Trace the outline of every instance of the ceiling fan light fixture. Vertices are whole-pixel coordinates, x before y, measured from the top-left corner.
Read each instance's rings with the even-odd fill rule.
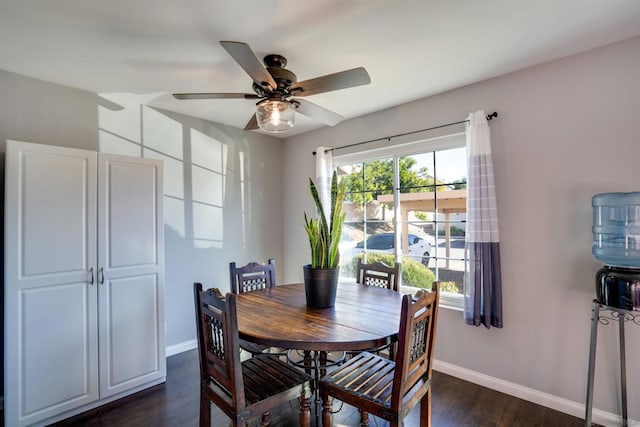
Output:
[[[256,117],[258,125],[264,131],[275,133],[285,132],[293,128],[295,119],[295,108],[287,101],[279,99],[266,99],[257,105]]]

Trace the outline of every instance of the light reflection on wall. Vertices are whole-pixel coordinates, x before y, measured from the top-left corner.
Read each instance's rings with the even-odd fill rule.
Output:
[[[156,97],[157,94],[140,95],[125,93],[101,94],[102,97],[123,107],[119,110],[111,110],[98,105],[99,135],[100,152],[164,160],[164,224],[170,227],[181,237],[186,237],[185,205],[184,192],[185,185],[184,178],[184,150],[182,124],[142,104]]]
[[[159,94],[142,95],[126,93],[100,94],[106,99],[121,106],[117,111],[98,106],[100,152],[157,159],[164,161],[164,222],[180,237],[188,239],[195,248],[222,248],[224,240],[224,206],[230,202],[225,191],[233,191],[231,204],[240,209],[240,222],[232,221],[242,229],[226,232],[233,233],[234,243],[246,248],[246,237],[249,212],[245,164],[246,152],[229,153],[229,145],[173,119],[159,111],[145,105]],[[231,154],[237,156],[232,165],[229,158]]]
[[[162,160],[164,164],[164,223],[175,230],[180,237],[186,237],[185,210],[184,189],[184,173],[183,169],[184,165],[183,161],[179,160],[149,149],[143,148],[143,157]]]
[[[241,206],[241,211],[242,243],[242,247],[245,248],[246,246],[246,236],[247,232],[246,227],[248,221],[247,214],[247,209],[245,205],[246,196],[245,193],[246,178],[245,171],[245,155],[243,151],[238,152],[239,162],[239,170],[240,184]]]
[[[281,144],[259,135],[248,135],[242,130],[147,106],[153,97],[134,94],[101,94],[107,101],[104,107],[98,106],[99,148],[101,152],[163,160],[164,167],[164,221],[167,345],[172,346],[193,340],[192,294],[189,289],[191,283],[198,281],[228,290],[228,263],[232,260],[244,263],[254,260],[265,260],[269,257],[281,258],[281,199],[278,192],[281,181]],[[266,143],[256,145],[262,159],[249,169],[254,139]],[[259,182],[255,200],[250,200],[252,183]],[[274,191],[274,197],[264,195],[265,190]],[[273,171],[266,170],[265,163],[275,166]],[[255,215],[251,215],[251,208],[259,208]]]
[[[182,124],[151,108],[142,106],[142,137],[143,145],[147,148],[179,160],[183,161],[183,137]]]
[[[100,151],[118,154],[130,155],[131,150],[137,149],[137,154],[132,155],[140,156],[141,152],[140,145],[142,140],[141,129],[141,118],[140,105],[148,99],[148,96],[143,96],[125,93],[112,93],[108,94],[100,94],[100,96],[122,107],[120,110],[112,110],[98,105],[99,135]]]
[[[223,240],[223,209],[225,198],[225,184],[228,147],[215,139],[191,128],[190,135],[192,162],[191,172],[192,188],[193,216],[193,227],[194,247],[205,248],[211,247],[222,248]]]

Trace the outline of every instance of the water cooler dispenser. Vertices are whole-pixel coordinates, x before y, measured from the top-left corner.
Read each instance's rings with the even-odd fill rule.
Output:
[[[625,341],[625,323],[640,325],[640,191],[627,193],[608,193],[598,194],[592,197],[593,215],[593,255],[605,265],[596,272],[596,296],[592,306],[591,331],[587,388],[585,425],[590,427],[593,398],[594,375],[598,324],[608,325],[617,322],[619,334],[620,378],[621,391],[622,425],[628,426],[626,382]]]
[[[593,210],[593,244],[592,251],[594,256],[606,265],[596,273],[596,299],[601,303],[608,306],[629,310],[640,310],[640,191],[629,193],[605,193],[595,195],[592,200]]]

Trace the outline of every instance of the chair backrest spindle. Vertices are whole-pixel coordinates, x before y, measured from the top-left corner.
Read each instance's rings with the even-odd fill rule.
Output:
[[[251,262],[241,267],[237,267],[235,262],[229,263],[231,286],[231,292],[235,294],[247,292],[265,288],[271,288],[276,285],[275,274],[275,260],[270,258],[266,264],[262,264],[255,262]]]
[[[362,262],[360,257],[357,262],[356,281],[361,284],[369,286],[383,287],[391,290],[398,291],[401,265],[396,262],[393,267],[388,266],[380,262],[376,262],[368,264]]]

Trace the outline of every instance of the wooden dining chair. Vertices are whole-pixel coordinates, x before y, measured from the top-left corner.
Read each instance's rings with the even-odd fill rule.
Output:
[[[200,412],[199,423],[200,427],[211,427],[211,402],[219,407],[232,421],[232,425],[246,427],[249,419],[262,415],[262,426],[269,426],[269,411],[278,406],[298,398],[300,403],[300,426],[310,427],[310,413],[311,377],[270,354],[260,354],[241,363],[238,348],[238,336],[236,302],[236,295],[229,293],[224,298],[218,289],[203,290],[202,284],[195,282],[194,288],[200,373]]]
[[[401,269],[401,264],[397,262],[391,267],[381,262],[367,263],[362,263],[362,258],[358,258],[357,263],[356,278],[356,282],[363,285],[386,288],[395,291],[399,291],[399,280]],[[374,349],[370,349],[366,351],[378,354],[385,351],[388,355],[389,359],[393,360],[395,343],[391,342]],[[347,351],[347,358],[351,358],[360,352]]]
[[[320,391],[323,401],[323,411],[322,418],[324,427],[330,426],[332,421],[332,399],[335,398],[359,409],[361,416],[361,426],[368,426],[368,413],[373,414],[390,422],[391,427],[402,426],[402,420],[416,404],[420,403],[420,427],[431,426],[431,389],[433,356],[436,331],[440,287],[438,282],[434,282],[431,293],[420,289],[413,299],[410,294],[403,296],[399,335],[397,359],[393,361],[369,352],[362,352],[324,377],[320,381]]]
[[[362,258],[358,258],[357,262],[356,277],[357,283],[370,286],[381,287],[396,291],[399,291],[399,281],[401,268],[401,264],[397,262],[391,267],[381,262],[377,262],[366,264],[362,262]]]
[[[271,288],[276,285],[275,272],[275,260],[270,258],[266,264],[262,264],[255,262],[250,262],[242,267],[237,267],[235,262],[230,262],[229,266],[230,270],[231,292],[237,294],[265,288]]]
[[[269,259],[266,264],[262,264],[255,262],[250,262],[242,267],[237,267],[235,262],[230,262],[229,266],[230,272],[230,288],[232,293],[237,294],[268,288],[272,288],[276,285],[275,274],[275,259]],[[271,353],[280,356],[286,356],[286,350],[274,347],[263,346],[240,338],[240,347],[253,355],[264,353]]]

